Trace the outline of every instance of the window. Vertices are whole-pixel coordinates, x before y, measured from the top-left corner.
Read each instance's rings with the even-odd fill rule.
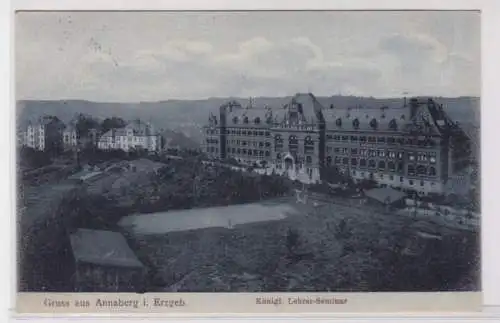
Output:
[[[351,142],[357,142],[358,141],[358,137],[356,136],[351,136]]]
[[[376,137],[372,136],[369,136],[368,139],[368,143],[375,143],[376,141]]]
[[[266,131],[265,134],[266,137],[269,137],[270,136],[270,132],[268,131]]]
[[[414,181],[412,180],[410,180],[409,183],[409,185],[413,186],[414,185]]]
[[[357,159],[356,158],[352,158],[351,161],[351,165],[353,166],[357,166],[358,162],[357,164]]]
[[[378,166],[379,170],[385,170],[385,165],[386,167],[385,161],[379,161]]]
[[[265,152],[265,156],[268,157],[270,156],[270,151],[266,150]]]
[[[243,123],[248,124],[249,121],[248,117],[245,116],[243,120]]]
[[[259,142],[259,147],[263,147],[264,146],[264,142]]]
[[[354,171],[356,170],[352,171],[352,175],[356,176],[356,171]]]
[[[403,177],[400,177],[400,181],[401,183],[405,180],[404,179]]]
[[[427,170],[425,166],[421,165],[417,166],[417,174],[423,176],[421,175],[425,175],[427,174]]]
[[[281,155],[279,152],[277,155],[276,153],[276,158],[277,160],[281,160]]]
[[[341,161],[340,157],[336,156],[338,157],[335,157],[335,164],[337,164],[337,165],[341,163]]]
[[[356,148],[351,148],[351,155],[357,155],[358,153],[358,149]]]
[[[310,152],[314,151],[314,142],[310,136],[307,136],[304,140],[304,148],[305,152]]]
[[[348,139],[349,137],[344,135],[343,137],[342,135],[342,141],[348,141]]]
[[[385,143],[386,139],[385,137],[378,137],[377,140],[378,143]]]
[[[311,164],[312,162],[312,157],[310,156],[306,156],[306,162],[307,164]]]
[[[430,166],[429,169],[429,176],[436,176],[436,168],[432,166]]]
[[[389,162],[388,163],[388,167],[389,171],[394,172],[395,170],[395,163],[391,161]]]
[[[346,165],[348,164],[348,158],[346,157],[344,157],[342,161],[343,164]]]
[[[376,164],[375,160],[371,159],[370,159],[368,163],[368,168],[372,169],[376,168]]]
[[[379,150],[378,152],[378,156],[383,158],[385,155],[385,151],[383,150]]]
[[[424,181],[420,181],[420,186],[424,186]]]
[[[389,177],[392,182],[394,179],[394,175],[390,175]]]
[[[334,150],[334,152],[338,154],[340,152],[340,148],[339,147],[335,147]]]
[[[327,156],[326,160],[327,166],[330,166],[332,162],[332,157],[331,156]]]
[[[414,161],[415,159],[415,157],[413,153],[409,153],[408,156],[408,160],[410,161]]]
[[[408,165],[408,175],[412,176],[415,175],[415,166],[413,165]]]
[[[259,117],[256,117],[254,120],[255,124],[260,124],[261,121]]]
[[[366,159],[360,159],[359,165],[361,166],[359,167],[366,167]]]

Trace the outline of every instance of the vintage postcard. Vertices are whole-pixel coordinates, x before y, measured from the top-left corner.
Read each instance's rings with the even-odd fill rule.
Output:
[[[480,138],[481,48],[479,11],[161,11],[141,12],[18,11],[15,16],[15,62],[17,198],[17,313],[59,314],[82,313],[231,314],[280,314],[350,312],[451,312],[478,311],[482,305],[480,235]]]

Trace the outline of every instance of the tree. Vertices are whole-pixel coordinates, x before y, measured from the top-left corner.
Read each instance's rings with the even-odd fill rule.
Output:
[[[108,131],[113,128],[121,128],[125,127],[127,123],[123,119],[116,117],[110,117],[112,118],[108,118],[104,119],[101,125],[101,133],[104,133]]]
[[[91,116],[80,113],[76,118],[76,125],[75,125],[78,139],[79,138],[85,138],[89,136],[89,133],[90,129],[98,129],[100,126],[99,121]]]

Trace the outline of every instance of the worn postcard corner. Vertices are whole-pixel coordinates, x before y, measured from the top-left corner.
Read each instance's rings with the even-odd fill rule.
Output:
[[[16,149],[17,155],[17,312],[55,314],[83,313],[226,314],[264,314],[353,312],[450,312],[477,311],[482,306],[480,276],[480,14],[472,11],[421,11],[115,12],[23,12],[15,14]]]

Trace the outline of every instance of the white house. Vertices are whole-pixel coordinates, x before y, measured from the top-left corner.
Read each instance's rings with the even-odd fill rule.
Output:
[[[33,122],[29,122],[24,133],[24,138],[23,142],[24,146],[30,147],[34,149],[43,151],[49,147],[46,146],[50,146],[54,147],[58,146],[61,141],[62,133],[64,125],[61,121],[56,118],[45,116],[47,117],[42,117],[37,120]]]
[[[67,148],[73,147],[77,145],[77,133],[76,128],[74,125],[70,124],[64,129],[63,134],[63,143],[66,149]]]
[[[115,128],[108,131],[101,136],[98,141],[98,148],[103,150],[118,149],[126,151],[133,149],[141,148],[150,151],[157,151],[160,147],[159,135],[154,131],[154,127],[150,124],[146,124],[139,121],[135,121],[122,128]]]

